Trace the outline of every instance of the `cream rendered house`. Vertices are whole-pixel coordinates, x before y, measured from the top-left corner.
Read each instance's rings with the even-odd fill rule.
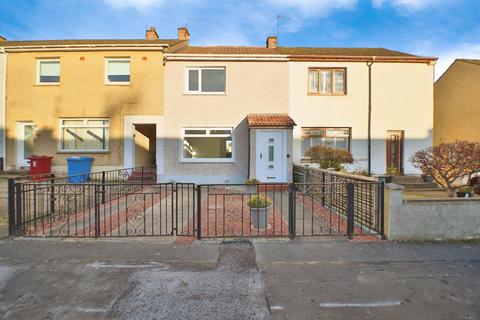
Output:
[[[408,159],[415,151],[432,145],[433,114],[433,74],[436,58],[414,56],[400,52],[378,48],[308,48],[276,47],[276,37],[268,37],[266,47],[233,47],[223,46],[201,47],[189,46],[166,54],[165,81],[165,171],[164,180],[216,183],[240,183],[251,177],[267,182],[281,182],[292,181],[291,163],[309,162],[304,153],[308,147],[320,144],[350,150],[356,162],[351,169],[369,170],[373,174],[385,174],[388,167],[395,168],[398,174],[418,174],[417,170],[409,164]]]

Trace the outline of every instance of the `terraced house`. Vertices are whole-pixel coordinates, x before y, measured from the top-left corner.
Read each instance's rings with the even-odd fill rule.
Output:
[[[181,39],[158,39],[156,29],[147,30],[145,39],[123,40],[57,40],[35,41],[2,41],[0,47],[7,58],[6,115],[7,169],[28,167],[28,156],[33,155],[53,155],[53,170],[66,171],[66,157],[74,155],[89,155],[94,157],[94,170],[137,165],[154,165],[163,158],[162,136],[163,110],[164,51],[186,45],[186,41]]]
[[[265,46],[236,47],[230,46],[189,46],[190,33],[186,28],[178,28],[178,40],[159,40],[154,28],[149,30],[145,40],[92,40],[4,42],[0,45],[8,55],[7,80],[7,166],[11,168],[26,166],[28,154],[54,154],[55,170],[64,170],[66,156],[73,154],[89,154],[95,157],[94,165],[106,167],[130,167],[155,164],[160,181],[238,183],[252,177],[267,182],[281,182],[292,181],[292,163],[309,163],[304,151],[311,146],[324,145],[349,150],[357,162],[351,167],[367,170],[374,174],[384,174],[388,168],[394,168],[398,174],[418,174],[407,160],[415,151],[432,145],[433,113],[433,72],[436,59],[379,48],[310,48],[277,46],[277,37],[268,37]]]

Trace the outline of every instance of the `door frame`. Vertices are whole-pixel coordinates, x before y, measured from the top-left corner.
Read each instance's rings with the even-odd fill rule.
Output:
[[[386,149],[386,168],[388,171],[390,158],[389,156],[390,150],[389,145],[390,147],[390,134],[395,133],[399,133],[401,138],[400,140],[400,144],[398,152],[399,152],[399,158],[400,168],[397,168],[396,174],[398,174],[402,175],[404,171],[404,156],[405,130],[387,130]]]
[[[130,168],[135,167],[135,155],[134,124],[156,124],[156,163],[157,175],[164,174],[164,117],[156,115],[144,115],[140,116],[134,115],[130,116],[124,116],[124,137],[123,135],[124,143],[124,168]]]
[[[29,160],[24,157],[25,156],[25,152],[24,145],[25,137],[24,133],[25,133],[24,129],[26,125],[30,125],[34,128],[32,133],[34,136],[35,132],[35,125],[33,121],[17,121],[16,124],[16,141],[15,145],[16,151],[16,166],[19,168],[29,166]]]
[[[271,182],[288,182],[288,168],[287,155],[289,154],[287,149],[288,147],[287,138],[288,140],[288,130],[284,129],[257,129],[255,135],[255,175],[258,180],[259,176],[258,177],[259,170],[259,162],[257,158],[258,151],[259,145],[259,134],[266,132],[278,132],[282,133],[282,147],[283,153],[281,157],[282,161],[281,162],[282,168],[281,172],[281,177]]]

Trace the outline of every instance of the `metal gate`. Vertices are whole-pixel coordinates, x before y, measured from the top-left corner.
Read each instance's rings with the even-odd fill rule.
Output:
[[[100,181],[91,177],[84,183],[72,183],[65,179],[46,179],[22,182],[9,181],[9,230],[11,235],[54,237],[123,237],[146,236],[183,236],[203,238],[252,237],[283,237],[336,235],[340,236],[367,235],[383,235],[383,182],[347,178],[327,172],[317,177],[317,172],[296,171],[295,183],[283,184],[221,184],[199,185],[191,183],[158,183],[142,170],[141,175],[136,173],[120,179],[105,179],[105,172]],[[267,204],[262,207],[256,208],[254,199],[260,199]]]

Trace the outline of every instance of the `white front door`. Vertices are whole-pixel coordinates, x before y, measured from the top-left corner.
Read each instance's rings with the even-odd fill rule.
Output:
[[[34,124],[31,122],[17,122],[17,139],[16,143],[17,155],[16,160],[17,158],[17,166],[20,167],[29,165],[29,161],[28,157],[30,157],[33,153],[34,129]]]
[[[260,131],[257,131],[256,138],[256,178],[263,182],[283,182],[287,181],[286,162],[286,131],[282,130],[264,130]]]

